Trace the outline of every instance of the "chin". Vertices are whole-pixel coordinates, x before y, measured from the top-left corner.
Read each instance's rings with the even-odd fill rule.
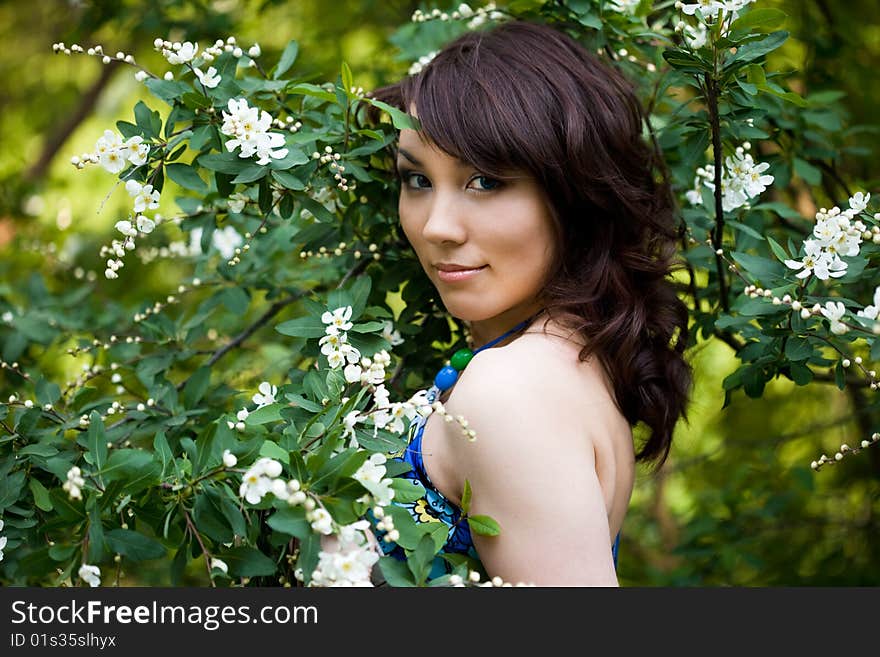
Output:
[[[478,301],[474,304],[452,303],[448,303],[441,297],[444,306],[449,314],[458,320],[468,322],[481,321],[493,317],[499,313],[488,308],[485,304]]]

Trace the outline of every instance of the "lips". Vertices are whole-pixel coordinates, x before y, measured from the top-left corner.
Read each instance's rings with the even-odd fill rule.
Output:
[[[471,266],[454,264],[444,263],[439,263],[435,265],[435,268],[441,271],[451,272],[460,271],[476,270],[484,267],[487,265],[477,266]]]
[[[467,269],[447,270],[438,268],[437,275],[438,278],[445,283],[456,283],[469,280],[479,275],[484,269],[488,268],[488,264],[481,267]]]

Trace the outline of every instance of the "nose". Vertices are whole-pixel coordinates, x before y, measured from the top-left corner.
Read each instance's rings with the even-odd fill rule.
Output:
[[[450,193],[443,194],[435,191],[428,212],[427,217],[422,229],[422,235],[425,240],[436,244],[449,243],[464,243],[467,238],[467,228],[463,208],[454,198],[454,194]]]

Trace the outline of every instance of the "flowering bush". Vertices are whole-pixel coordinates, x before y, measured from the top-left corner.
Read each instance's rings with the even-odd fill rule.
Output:
[[[117,236],[101,249],[105,277],[95,286],[125,285],[125,257],[136,255],[144,268],[158,259],[184,262],[186,274],[162,299],[112,315],[97,326],[59,314],[41,318],[2,299],[5,383],[14,389],[0,404],[0,558],[3,583],[96,586],[119,581],[123,564],[167,558],[171,583],[180,583],[189,563],[199,562],[209,583],[362,586],[382,576],[390,585],[494,585],[475,563],[454,563],[453,574],[429,581],[426,574],[447,536],[416,524],[400,506],[425,492],[402,475],[406,466],[389,457],[403,449],[408,424],[417,414],[446,413],[441,403],[427,404],[423,390],[461,331],[452,329],[419,265],[398,232],[387,148],[401,127],[419,127],[415,119],[368,97],[344,63],[336,81],[317,85],[298,78],[296,41],[270,61],[256,43],[245,49],[231,36],[204,48],[195,42],[154,41],[169,70],[149,72],[127,54],[106,55],[102,47],[56,44],[55,51],[127,63],[162,106],[161,112],[139,101],[132,117],[99,135],[93,152],[71,156],[78,170],[95,164],[118,178],[130,198],[131,212],[113,222]],[[869,212],[869,192],[844,193],[848,208],[821,209],[810,223],[782,203],[760,199],[776,182],[797,176],[816,184],[810,151],[830,139],[821,125],[836,109],[788,90],[780,76],[765,70],[765,56],[785,42],[784,14],[743,1],[680,3],[654,10],[645,0],[548,4],[538,1],[421,13],[396,38],[419,72],[450,35],[512,17],[565,21],[578,26],[583,40],[637,81],[652,117],[645,127],[669,165],[663,172],[681,199],[681,235],[694,323],[704,336],[716,335],[734,346],[743,364],[725,380],[726,400],[736,388],[759,397],[767,380],[782,374],[802,386],[819,377],[876,389],[876,373],[865,362],[880,357],[880,290],[869,264],[880,243],[880,215]],[[285,377],[236,390],[218,363],[268,325],[284,338],[292,361]],[[61,345],[84,365],[82,374],[62,385],[41,374],[36,347]],[[811,463],[817,469],[877,442],[875,435]],[[796,220],[807,240],[783,244],[781,219]],[[234,329],[224,342],[205,323],[223,314]],[[399,542],[407,561],[381,555],[376,540]],[[370,104],[385,110],[390,122],[368,125],[363,110]],[[170,193],[181,211],[172,218],[155,212]],[[810,140],[789,139],[805,120],[813,122]],[[471,530],[494,534],[498,526],[484,517]],[[399,294],[404,308],[395,314],[388,296]]]

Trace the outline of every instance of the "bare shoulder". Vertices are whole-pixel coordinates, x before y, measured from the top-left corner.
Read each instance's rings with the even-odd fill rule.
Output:
[[[528,470],[533,477],[537,466],[551,476],[562,476],[589,468],[596,471],[612,530],[619,528],[627,509],[634,479],[634,455],[631,428],[616,406],[608,377],[597,358],[579,361],[580,344],[542,333],[524,334],[507,346],[482,351],[475,356],[461,375],[446,403],[446,410],[454,416],[463,416],[478,435],[473,443],[464,440],[458,423],[449,423],[444,427],[449,483],[455,492],[460,491],[466,476],[471,480],[497,476],[505,480],[517,471]]]

